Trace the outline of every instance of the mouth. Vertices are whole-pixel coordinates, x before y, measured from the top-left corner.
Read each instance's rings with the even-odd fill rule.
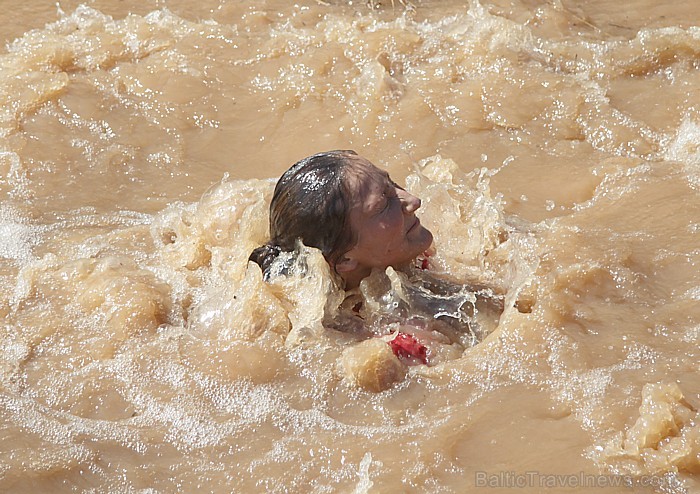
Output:
[[[420,220],[416,217],[415,216],[415,220],[413,223],[408,229],[406,232],[406,236],[407,235],[414,229],[418,226],[420,225]]]

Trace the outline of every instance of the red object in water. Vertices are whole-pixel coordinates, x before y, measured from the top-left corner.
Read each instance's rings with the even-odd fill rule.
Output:
[[[395,338],[388,342],[392,350],[397,357],[403,360],[407,360],[410,362],[427,364],[427,348],[416,340],[417,339],[412,335],[399,332]]]
[[[418,263],[416,267],[417,267],[422,270],[426,270],[430,268],[429,258],[433,255],[433,251],[427,250],[429,251],[424,252],[422,257],[419,256],[417,259]]]

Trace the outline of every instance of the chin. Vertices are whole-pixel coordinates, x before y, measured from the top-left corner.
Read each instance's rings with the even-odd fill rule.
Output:
[[[415,242],[412,249],[410,249],[411,253],[410,258],[405,262],[410,262],[427,251],[431,247],[433,240],[433,236],[427,229],[425,234],[421,236],[419,240]]]
[[[431,232],[427,229],[421,226],[422,231],[418,232],[419,234],[421,248],[417,255],[421,254],[431,246],[433,242],[433,236]]]

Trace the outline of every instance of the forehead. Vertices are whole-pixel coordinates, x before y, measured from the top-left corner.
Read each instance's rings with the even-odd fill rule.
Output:
[[[352,194],[353,199],[360,200],[365,199],[369,196],[377,195],[381,196],[391,181],[387,172],[382,170],[365,160],[361,159],[356,161],[349,167],[347,177],[347,185]]]
[[[388,173],[376,167],[366,160],[362,160],[355,163],[349,168],[346,182],[351,196],[351,212],[368,211],[373,210],[381,202],[387,189],[392,183]]]

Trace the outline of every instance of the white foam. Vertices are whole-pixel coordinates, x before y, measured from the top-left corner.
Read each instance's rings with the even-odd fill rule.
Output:
[[[685,169],[689,183],[695,190],[700,190],[700,123],[690,118],[686,117],[679,127],[675,136],[671,141],[664,155],[665,159],[673,161],[677,161],[681,162],[685,165]]]
[[[372,456],[370,452],[366,452],[359,465],[358,474],[360,478],[354,490],[354,494],[364,494],[368,493],[371,488],[374,484],[370,477],[369,469],[372,464]]]
[[[28,224],[28,219],[23,216],[17,209],[6,203],[0,203],[0,257],[21,261],[28,261],[34,259],[33,248],[39,240],[39,232],[37,228]]]

